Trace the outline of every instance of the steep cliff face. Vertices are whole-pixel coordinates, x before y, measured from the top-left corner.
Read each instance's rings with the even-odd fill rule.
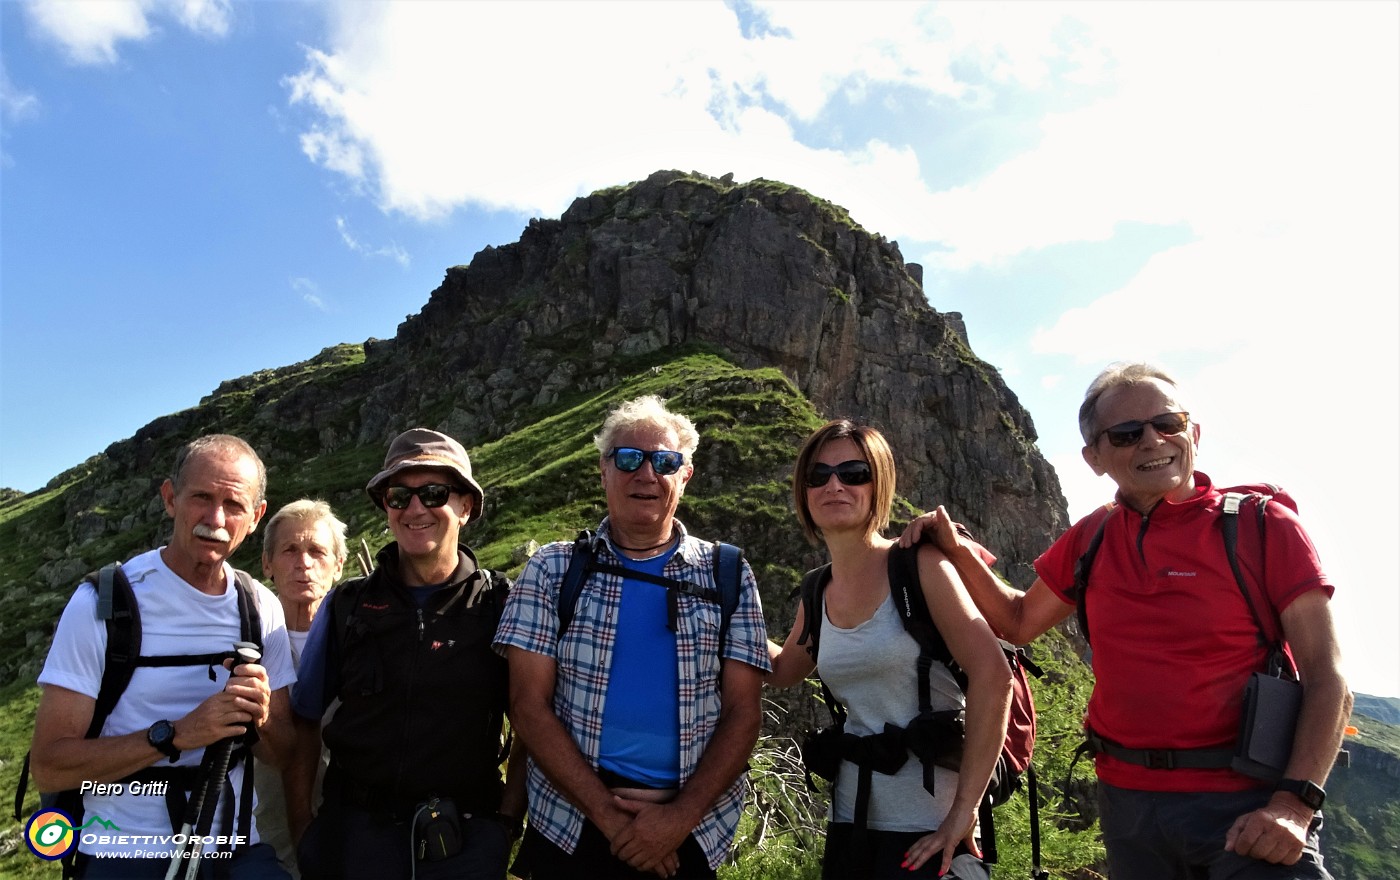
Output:
[[[760,180],[744,184],[672,171],[578,199],[559,220],[532,220],[516,243],[482,249],[468,265],[451,268],[420,313],[403,322],[394,338],[332,348],[306,362],[229,380],[194,408],[163,417],[53,482],[72,485],[55,500],[62,516],[17,524],[43,544],[38,575],[47,588],[68,589],[79,574],[134,547],[159,543],[166,527],[156,490],[179,442],[215,430],[239,432],[257,447],[284,483],[311,461],[342,460],[345,486],[308,487],[319,494],[352,493],[390,438],[409,424],[433,424],[471,446],[495,440],[537,419],[564,395],[611,388],[640,362],[698,346],[718,350],[744,368],[777,367],[824,417],[844,416],[876,425],[891,439],[900,469],[899,493],[919,508],[944,502],[999,554],[1012,581],[1024,587],[1034,578],[1029,563],[1066,524],[1065,505],[1055,474],[1035,448],[1032,421],[994,369],[971,353],[959,316],[931,308],[895,244],[857,227],[843,209],[784,184]],[[787,478],[784,464],[762,477],[779,484]]]
[[[783,184],[761,181],[739,184],[672,171],[658,172],[642,182],[580,198],[559,220],[532,221],[518,243],[484,250],[468,265],[451,269],[422,312],[402,325],[394,344],[370,348],[370,357],[420,362],[463,375],[465,398],[477,404],[466,431],[483,440],[501,429],[523,403],[546,404],[568,389],[607,385],[616,360],[698,341],[725,349],[746,367],[776,366],[828,417],[844,416],[877,425],[891,438],[899,460],[901,493],[920,507],[945,502],[1003,556],[1008,574],[1023,587],[1034,578],[1028,563],[1065,527],[1065,504],[1055,474],[1033,445],[1036,436],[1030,418],[995,370],[972,355],[959,316],[931,308],[895,244],[856,227],[844,210]],[[400,388],[376,392],[383,401],[400,399]],[[381,428],[367,423],[362,440]]]

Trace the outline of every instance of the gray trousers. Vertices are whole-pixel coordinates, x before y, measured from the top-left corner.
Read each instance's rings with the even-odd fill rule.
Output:
[[[1238,792],[1157,792],[1130,790],[1109,785],[1100,780],[1098,786],[1101,828],[1108,856],[1109,876],[1115,880],[1311,880],[1331,880],[1318,848],[1318,834],[1322,821],[1321,813],[1314,816],[1300,861],[1292,866],[1272,864],[1223,850],[1227,832],[1237,818],[1266,804],[1272,792],[1267,789]]]

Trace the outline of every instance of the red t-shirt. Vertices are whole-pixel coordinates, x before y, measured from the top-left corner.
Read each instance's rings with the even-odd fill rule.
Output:
[[[1229,566],[1219,526],[1222,495],[1204,473],[1195,473],[1196,493],[1183,503],[1161,502],[1146,517],[1119,503],[1110,514],[1086,592],[1095,685],[1088,707],[1088,723],[1102,736],[1134,749],[1230,748],[1237,738],[1244,685],[1250,674],[1263,668],[1266,651],[1259,644],[1258,628]],[[1280,502],[1267,506],[1262,581],[1260,543],[1251,506],[1242,512],[1237,557],[1248,581],[1264,584],[1276,614],[1309,590],[1334,591],[1321,568],[1314,546],[1293,511]],[[1102,780],[1123,788],[1157,791],[1230,791],[1259,787],[1261,782],[1226,769],[1149,769],[1099,754],[1096,769]],[[1072,603],[1075,563],[1086,550],[1102,514],[1082,518],[1034,563],[1040,579],[1063,600]]]

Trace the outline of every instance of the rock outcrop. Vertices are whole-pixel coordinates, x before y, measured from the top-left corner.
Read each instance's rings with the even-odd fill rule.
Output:
[[[931,307],[895,243],[859,228],[842,208],[787,185],[759,179],[745,184],[669,170],[576,200],[560,219],[532,219],[517,242],[484,249],[466,265],[451,268],[420,313],[405,320],[393,338],[331,348],[309,361],[229,380],[194,408],[160,418],[50,484],[76,484],[62,495],[62,532],[49,538],[52,558],[83,557],[83,548],[122,535],[135,545],[157,543],[164,527],[155,491],[178,443],[205,431],[237,429],[261,450],[273,470],[328,455],[383,449],[389,438],[410,423],[434,424],[473,445],[497,439],[567,393],[611,387],[642,359],[664,358],[667,350],[705,345],[746,367],[776,367],[823,413],[876,424],[892,440],[900,469],[900,494],[919,507],[945,502],[1000,554],[1008,577],[1023,588],[1034,578],[1029,563],[1067,523],[1057,476],[1036,449],[1033,422],[995,370],[971,353],[960,317]],[[76,562],[46,567],[48,587],[68,587]]]

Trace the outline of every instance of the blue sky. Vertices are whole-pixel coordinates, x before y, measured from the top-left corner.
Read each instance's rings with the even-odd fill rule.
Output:
[[[1400,485],[1400,3],[1096,3],[231,3],[206,0],[1,1],[0,10],[0,484],[29,491],[157,417],[193,405],[225,379],[309,358],[325,346],[392,335],[453,266],[486,246],[514,241],[531,216],[557,217],[574,197],[668,168],[784,180],[844,206],[868,229],[899,241],[906,259],[924,264],[926,291],[936,309],[963,312],[975,351],[998,368],[1032,415],[1076,517],[1112,495],[1081,461],[1074,416],[1083,389],[1105,363],[1124,358],[1157,360],[1179,373],[1204,434],[1199,464],[1219,482],[1271,481],[1293,492],[1339,589],[1333,605],[1355,689],[1400,696],[1400,594],[1394,573]]]

